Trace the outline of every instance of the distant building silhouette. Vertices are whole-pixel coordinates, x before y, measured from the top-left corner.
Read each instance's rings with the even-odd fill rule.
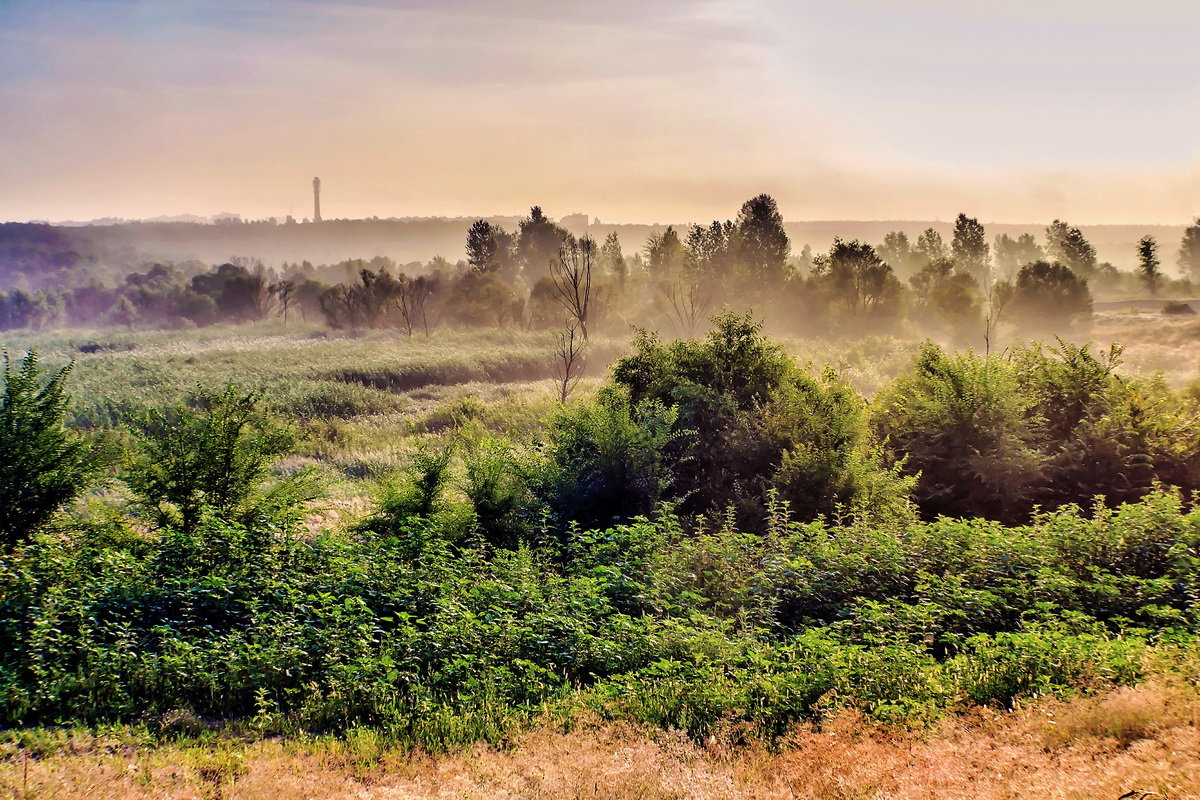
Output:
[[[314,177],[313,182],[314,204],[314,211],[313,222],[318,223],[322,221],[320,209],[320,177]]]

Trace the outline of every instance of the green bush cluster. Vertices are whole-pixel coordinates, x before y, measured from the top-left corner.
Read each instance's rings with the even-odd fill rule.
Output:
[[[209,506],[191,529],[167,525],[152,536],[113,533],[114,521],[83,526],[71,536],[39,537],[3,561],[0,583],[0,703],[6,724],[155,720],[182,710],[206,718],[249,718],[277,730],[326,730],[371,724],[430,747],[502,735],[507,726],[551,706],[590,706],[600,713],[686,729],[698,737],[735,720],[768,736],[845,704],[887,720],[920,721],[958,704],[995,702],[1136,681],[1143,675],[1145,644],[1168,631],[1191,632],[1197,621],[1200,512],[1180,513],[1178,496],[1166,493],[1088,517],[1069,507],[1015,529],[976,520],[892,525],[777,522],[765,536],[731,526],[691,532],[672,515],[601,529],[575,529],[561,542],[497,549],[478,539],[456,540],[455,521],[420,501],[417,488],[391,508],[403,524],[366,526],[357,534],[300,536],[295,520],[264,514],[239,523]]]
[[[916,479],[913,497],[925,515],[978,516],[1012,522],[1027,520],[1035,508],[1054,508],[1073,502],[1087,507],[1098,496],[1111,505],[1140,498],[1161,483],[1191,491],[1200,488],[1200,421],[1195,404],[1171,392],[1161,380],[1131,378],[1118,374],[1120,348],[1115,345],[1107,352],[1094,353],[1089,346],[1060,342],[1055,349],[1039,345],[1015,348],[1002,356],[985,356],[972,352],[948,353],[928,342],[917,356],[910,371],[885,388],[873,405],[873,426],[904,471]]]

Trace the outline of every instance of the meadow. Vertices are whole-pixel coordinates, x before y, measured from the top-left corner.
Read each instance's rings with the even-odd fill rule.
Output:
[[[382,331],[354,334],[276,323],[176,331],[99,330],[5,335],[12,354],[36,345],[46,371],[71,364],[66,423],[112,455],[92,489],[0,560],[0,684],[5,730],[0,784],[15,797],[341,797],[930,797],[1101,796],[1192,797],[1198,715],[1200,515],[1183,492],[1140,470],[1128,503],[1067,502],[1010,520],[921,514],[918,477],[879,455],[875,421],[930,351],[902,335],[838,341],[768,337],[748,343],[747,373],[785,381],[729,412],[743,427],[711,433],[735,444],[752,434],[781,448],[792,471],[746,472],[741,463],[707,463],[686,420],[687,392],[672,412],[646,393],[706,352],[615,337],[591,340],[587,374],[564,406],[553,378],[554,336],[514,330],[437,330],[429,340]],[[1144,426],[1144,407],[1191,420],[1199,323],[1132,313],[1101,314],[1080,337],[1126,343],[1118,376],[1064,348],[1044,357],[1013,343],[979,365],[945,356],[964,380],[1018,380],[995,363],[1049,373],[1038,391],[1061,391],[1062,375],[1100,376],[1063,447],[1095,447],[1092,429],[1137,439],[1195,437],[1194,428]],[[256,393],[228,454],[252,457],[251,432],[286,428],[287,446],[262,454],[264,468],[225,506],[202,486],[193,519],[147,416],[167,407],[180,431],[207,431],[226,383]],[[703,507],[688,483],[715,475],[732,488]],[[805,436],[831,442],[841,461],[803,461]],[[1004,424],[1047,428],[1030,405]],[[613,480],[646,504],[613,507]],[[779,462],[752,441],[737,458]],[[695,383],[735,402],[717,377]],[[168,440],[176,450],[203,447],[186,437]],[[1170,457],[1191,465],[1189,443]]]

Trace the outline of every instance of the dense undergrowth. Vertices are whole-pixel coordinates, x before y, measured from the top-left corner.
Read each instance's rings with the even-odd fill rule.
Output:
[[[919,722],[963,703],[1008,703],[1018,697],[1138,682],[1146,672],[1150,653],[1193,652],[1200,512],[1182,513],[1177,495],[1165,492],[1088,518],[1073,507],[1043,516],[1027,527],[954,520],[884,525],[773,522],[764,536],[728,528],[687,532],[669,515],[506,551],[478,541],[448,542],[445,530],[426,518],[411,518],[387,534],[301,536],[282,519],[244,526],[207,513],[192,531],[169,530],[151,539],[106,526],[40,537],[3,561],[0,688],[5,725],[125,720],[185,730],[202,718],[249,718],[264,731],[326,730],[371,724],[428,747],[503,736],[509,725],[551,707],[579,707],[705,735],[720,721],[739,720],[768,735],[846,704],[883,719]]]
[[[1175,670],[1195,674],[1200,588],[1200,513],[1189,504],[1197,437],[1189,402],[1158,383],[1120,377],[1115,360],[1069,344],[986,358],[925,348],[892,388],[871,404],[831,371],[816,377],[762,337],[749,319],[726,316],[706,340],[665,344],[644,336],[596,397],[557,409],[531,441],[505,440],[468,419],[416,451],[404,472],[385,477],[371,511],[347,526],[313,528],[305,518],[323,505],[314,473],[270,469],[305,433],[274,415],[256,393],[200,392],[189,403],[128,415],[124,434],[106,441],[113,469],[103,492],[6,538],[0,560],[0,725],[135,723],[161,735],[196,733],[219,721],[267,734],[375,727],[405,743],[435,749],[478,740],[501,741],[525,721],[585,714],[685,730],[697,739],[722,731],[774,740],[795,724],[850,707],[879,720],[917,725],[972,704],[1010,705],[1022,697],[1092,691]],[[55,466],[54,441],[78,451],[80,439],[55,421],[67,412],[61,395],[44,398],[42,424],[21,413],[38,389],[8,377],[4,408],[13,451],[39,436],[22,504],[38,498],[38,463]],[[74,473],[80,490],[96,473],[92,458]]]

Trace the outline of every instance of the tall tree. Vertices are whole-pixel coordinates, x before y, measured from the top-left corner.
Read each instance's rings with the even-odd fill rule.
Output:
[[[1046,253],[1049,258],[1065,265],[1082,278],[1089,278],[1095,270],[1097,265],[1095,249],[1078,228],[1069,226],[1066,222],[1056,219],[1046,230]]]
[[[689,230],[685,246],[684,263],[688,278],[694,281],[727,283],[732,273],[736,230],[734,223],[730,221],[723,222],[713,221],[708,227],[693,225]]]
[[[994,246],[994,260],[998,274],[1004,279],[1010,278],[1024,265],[1045,258],[1045,253],[1043,249],[1037,242],[1033,234],[1025,233],[1014,239],[1007,234],[1000,234],[995,237]]]
[[[1159,259],[1157,254],[1158,246],[1154,237],[1150,235],[1144,235],[1139,241],[1137,246],[1139,263],[1138,269],[1139,277],[1151,295],[1156,297],[1162,276]]]
[[[1197,218],[1194,224],[1186,228],[1181,243],[1177,258],[1177,262],[1186,277],[1194,279],[1200,278],[1200,218]]]
[[[897,311],[901,287],[890,266],[882,261],[871,245],[855,240],[848,242],[836,237],[829,253],[819,259],[814,275],[819,283],[827,287],[835,302],[840,303],[850,316]]]
[[[510,284],[515,283],[520,273],[520,266],[516,254],[516,237],[502,227],[481,219],[471,225],[468,231],[466,243],[467,262],[476,273],[496,275]]]
[[[959,213],[956,219],[953,239],[951,245],[951,250],[959,270],[974,277],[979,283],[986,285],[990,283],[990,272],[989,249],[984,228],[977,219],[968,217],[963,213]]]
[[[669,226],[661,233],[653,233],[648,237],[644,250],[647,261],[647,267],[653,279],[657,281],[674,279],[683,267],[685,253],[683,244],[673,226]]]
[[[498,270],[499,264],[497,254],[498,244],[496,239],[494,226],[486,220],[478,219],[470,227],[467,234],[466,245],[467,261],[473,270],[480,273],[490,274]]]
[[[918,238],[915,250],[921,260],[920,268],[932,263],[949,257],[950,253],[940,233],[932,228],[927,228]]]
[[[774,199],[770,195],[762,194],[747,201],[742,205],[735,224],[739,275],[742,279],[743,288],[768,289],[780,285],[787,276],[787,263],[790,252],[790,241],[784,229],[782,216]]]
[[[628,275],[628,269],[617,233],[613,231],[608,234],[601,248],[600,255],[600,265],[604,273],[615,280],[618,286],[624,288]]]
[[[914,249],[905,231],[891,231],[885,235],[883,242],[875,249],[881,258],[898,273],[907,275],[916,272],[924,266]]]
[[[516,248],[517,256],[528,275],[529,281],[535,281],[548,275],[558,259],[559,249],[569,236],[569,232],[546,217],[540,206],[534,206],[531,210],[530,215],[520,221],[517,236]]]

